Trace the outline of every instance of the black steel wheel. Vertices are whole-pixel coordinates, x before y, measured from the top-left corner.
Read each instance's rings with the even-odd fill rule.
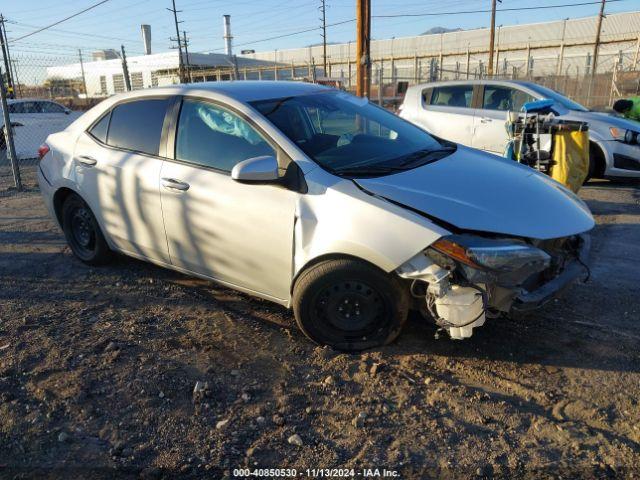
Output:
[[[78,195],[72,194],[64,202],[62,211],[63,225],[63,229],[67,242],[75,256],[85,263],[93,265],[105,264],[111,258],[111,253],[93,213],[87,204]]]
[[[395,339],[400,332],[408,313],[408,298],[398,279],[363,261],[347,259],[340,259],[318,263],[302,273],[295,285],[293,299],[293,307],[298,325],[307,336],[316,342],[329,345],[340,350],[355,351],[386,344]]]

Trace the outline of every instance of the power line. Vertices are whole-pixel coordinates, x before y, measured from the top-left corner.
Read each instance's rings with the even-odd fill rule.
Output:
[[[36,34],[55,26],[60,24],[80,15],[101,5],[111,0],[102,0],[80,11],[66,17],[60,20],[22,36],[15,39],[12,39],[10,43],[18,41]]]
[[[371,18],[391,18],[408,17],[435,16],[454,15],[478,13],[490,13],[491,9],[475,10],[455,11],[432,13],[400,14],[378,15],[372,15]],[[558,8],[578,6],[582,6],[600,4],[602,0],[584,2],[560,4],[540,6],[520,7],[516,7],[497,9],[497,12],[512,11],[521,11],[541,9]],[[245,46],[298,35],[305,33],[321,30],[323,27],[314,27],[293,32],[237,44],[237,46]],[[327,24],[326,27],[331,27],[356,22],[355,18]],[[625,0],[608,0],[609,3],[616,2],[627,1]],[[215,51],[223,50],[223,48],[210,50]]]
[[[371,15],[375,18],[389,18],[412,17],[434,16],[451,15],[471,14],[478,13],[488,13],[492,11],[491,9],[481,9],[479,10],[473,10],[433,13],[435,12],[423,13],[397,14]],[[534,10],[557,8],[592,5],[601,4],[601,0],[593,1],[576,3],[572,3],[552,5],[521,7],[517,7],[496,9],[497,12],[517,11]],[[607,0],[611,3],[625,1],[627,0]]]
[[[414,13],[400,14],[386,14],[372,15],[373,18],[383,19],[388,18],[398,18],[417,17],[455,15],[482,13],[488,13],[492,10],[484,9],[477,10],[467,10],[443,12]],[[595,1],[590,1],[538,6],[502,8],[497,10],[498,12],[521,11],[593,5],[600,4],[601,0]],[[323,27],[315,27],[282,34],[237,44],[237,46],[251,45],[317,31]],[[64,19],[46,27],[38,27],[15,21],[7,20],[7,23],[16,24],[20,26],[27,26],[40,29],[18,38],[9,40],[9,44],[15,42],[65,21]],[[112,39],[121,41],[126,39],[93,34],[86,34],[79,32],[67,31],[59,29],[54,30],[71,35],[90,36],[96,38]],[[355,18],[333,23],[326,24],[327,28],[355,22]],[[73,16],[76,16],[107,1],[104,0]],[[621,2],[626,0],[608,0],[608,3]],[[217,51],[224,50],[224,48],[217,48],[209,51]]]
[[[235,45],[240,46],[251,45],[257,43],[261,43],[267,41],[288,37],[298,35],[304,33],[313,32],[322,29],[322,27],[315,27],[307,29],[276,36],[271,37],[253,41],[246,42]],[[343,21],[327,24],[326,23],[326,27],[331,27],[349,23],[355,22],[355,19],[349,19]],[[217,48],[210,51],[217,51],[222,50],[225,48]]]
[[[108,40],[127,41],[133,41],[129,38],[115,37],[100,35],[92,33],[90,34],[88,33],[76,32],[68,30],[58,29],[52,28],[51,30],[55,32],[59,33],[64,36],[73,35],[81,36],[86,37],[99,38]],[[20,28],[42,28],[39,26],[25,23],[13,20],[8,20],[7,18],[6,22]],[[21,39],[11,39],[10,42],[18,41]]]

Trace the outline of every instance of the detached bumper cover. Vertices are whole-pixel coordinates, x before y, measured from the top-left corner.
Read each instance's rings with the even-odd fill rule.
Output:
[[[537,309],[558,296],[569,286],[588,273],[586,265],[591,244],[591,240],[588,234],[580,234],[581,244],[578,253],[578,259],[568,264],[562,272],[556,277],[535,290],[530,292],[523,292],[515,298],[512,306],[512,310],[519,311],[528,311]]]

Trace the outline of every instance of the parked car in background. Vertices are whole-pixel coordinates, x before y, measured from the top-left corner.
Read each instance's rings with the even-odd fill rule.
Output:
[[[466,80],[429,83],[413,86],[408,89],[400,111],[400,116],[445,139],[500,155],[504,153],[508,138],[505,125],[507,111],[519,111],[524,103],[535,100],[550,99],[554,101],[554,108],[562,119],[585,122],[589,123],[590,147],[590,177],[640,177],[640,124],[626,119],[600,112],[591,111],[554,90],[529,82],[510,80]]]
[[[75,112],[54,101],[42,99],[28,99],[11,99],[7,101],[10,120],[13,127],[14,143],[18,159],[37,158],[39,146],[43,143],[49,134],[62,130],[80,116],[81,112]],[[3,120],[0,116],[0,128],[2,132],[0,143],[0,150],[6,149]]]
[[[74,254],[89,265],[107,262],[113,250],[226,285],[292,308],[299,326],[312,340],[345,350],[358,350],[390,342],[399,334],[410,308],[420,309],[457,339],[467,337],[490,316],[516,309],[533,309],[545,303],[582,275],[593,219],[586,205],[569,191],[547,177],[522,165],[436,138],[416,126],[365,100],[327,87],[307,83],[242,81],[203,83],[144,90],[110,97],[64,130],[49,136],[42,148],[37,180],[50,215],[59,223]]]

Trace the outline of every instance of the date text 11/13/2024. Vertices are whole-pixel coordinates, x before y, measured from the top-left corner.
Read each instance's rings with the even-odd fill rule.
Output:
[[[301,470],[286,468],[257,468],[251,469],[247,468],[233,469],[233,477],[239,477],[272,478],[276,477],[285,478],[352,478],[358,477],[365,478],[400,478],[400,473],[395,470],[391,470],[375,468],[352,469],[346,468],[318,469],[313,468]]]

